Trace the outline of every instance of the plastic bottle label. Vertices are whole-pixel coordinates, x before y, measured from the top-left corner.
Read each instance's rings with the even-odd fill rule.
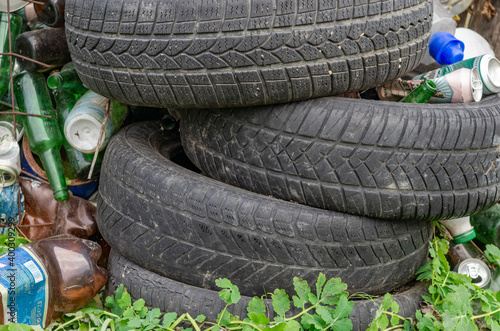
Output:
[[[24,323],[30,325],[38,325],[43,328],[46,322],[48,306],[49,292],[47,277],[47,272],[37,257],[28,249],[28,248],[20,247],[1,256],[0,257],[0,292],[2,296],[2,303],[4,314],[4,320],[5,324],[12,323]]]

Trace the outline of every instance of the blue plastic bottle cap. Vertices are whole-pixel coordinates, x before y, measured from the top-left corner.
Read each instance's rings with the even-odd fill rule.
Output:
[[[439,65],[449,65],[458,62],[462,61],[464,57],[464,50],[465,46],[463,42],[455,38],[452,34],[444,32],[437,32],[432,35],[429,42],[429,51],[430,55],[434,58]]]

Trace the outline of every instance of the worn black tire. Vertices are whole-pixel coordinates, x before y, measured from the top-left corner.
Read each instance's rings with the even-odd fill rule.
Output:
[[[288,104],[252,108],[197,110],[181,113],[181,136],[185,152],[194,164],[214,178],[251,191],[326,209],[384,219],[431,220],[453,218],[471,214],[490,206],[500,200],[500,138],[500,95],[493,95],[478,103],[458,104],[411,104],[330,97]]]
[[[361,291],[373,294],[385,293],[406,283],[425,259],[432,230],[431,222],[397,221],[384,221],[328,211],[276,199],[236,188],[196,173],[174,163],[170,159],[177,155],[183,155],[178,134],[162,132],[155,123],[145,122],[130,126],[115,135],[109,145],[102,165],[99,190],[101,199],[98,204],[98,226],[105,240],[127,258],[145,268],[170,278],[196,286],[215,289],[215,279],[222,277],[230,278],[241,290],[242,294],[253,296],[282,287],[289,292],[294,275],[313,282],[321,271],[329,278],[339,277],[349,285],[349,292]]]
[[[163,312],[175,312],[179,315],[187,312],[194,317],[200,314],[206,315],[208,321],[215,321],[218,313],[224,309],[225,303],[218,297],[218,292],[188,285],[165,277],[147,270],[128,260],[113,249],[110,254],[108,266],[109,274],[109,280],[107,288],[108,294],[112,294],[119,285],[123,284],[134,299],[143,298],[148,306],[158,308]],[[394,295],[394,300],[400,305],[399,316],[413,317],[420,306],[422,296],[428,294],[427,288],[428,284],[418,283],[408,289]],[[375,316],[377,308],[376,304],[380,304],[383,298],[378,298],[373,301],[367,300],[355,301],[353,309],[349,317],[353,324],[353,331],[365,331]],[[247,315],[247,306],[252,297],[242,296],[239,302],[228,307],[228,311],[243,318]],[[265,298],[265,302],[270,319],[274,316],[271,300]],[[292,310],[287,314],[298,312],[291,303]],[[295,295],[295,292],[287,292],[289,296]]]
[[[275,0],[200,0],[66,0],[66,23],[67,39],[74,64],[82,80],[89,88],[102,95],[129,104],[153,107],[225,107],[280,103],[367,89],[400,76],[417,66],[426,50],[432,18],[432,0]]]

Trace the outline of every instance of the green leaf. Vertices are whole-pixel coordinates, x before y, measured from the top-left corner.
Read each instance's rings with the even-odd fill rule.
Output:
[[[266,307],[262,298],[257,297],[253,297],[249,302],[247,307],[247,311],[248,313],[261,314],[265,314],[266,312]]]
[[[334,318],[337,319],[341,319],[349,317],[352,311],[354,305],[354,301],[349,301],[347,295],[342,295],[334,311]]]
[[[163,317],[162,324],[163,327],[169,328],[176,320],[178,316],[177,317],[177,313],[173,312],[168,312],[170,313],[166,313]]]
[[[320,299],[322,301],[326,304],[330,305],[334,305],[336,304],[338,300],[337,296],[341,293],[345,291],[347,289],[347,285],[341,282],[340,278],[333,278],[329,280],[328,280],[325,285],[322,293]]]
[[[317,306],[315,309],[317,314],[324,320],[327,325],[331,324],[335,321],[334,320],[331,315],[327,308],[323,306]]]
[[[219,297],[227,304],[236,304],[240,299],[241,298],[239,290],[237,286],[232,284],[227,278],[221,279],[220,278],[216,280],[216,285],[221,288],[223,288],[223,290],[219,291]]]
[[[293,282],[294,288],[298,296],[301,300],[306,301],[308,298],[309,293],[311,293],[311,291],[307,281],[301,279],[297,277],[293,277]]]
[[[486,247],[485,251],[484,251],[486,259],[490,262],[494,264],[495,266],[500,267],[500,248],[497,247],[497,246],[489,244],[487,244]]]
[[[287,322],[283,330],[284,331],[299,331],[301,330],[301,326],[300,323],[295,320],[291,320]]]
[[[301,318],[301,324],[305,327],[303,328],[310,331],[311,327],[315,327],[316,329],[321,330],[325,327],[322,322],[324,322],[322,318],[316,314],[310,315],[312,314],[303,314]]]
[[[286,325],[285,323],[281,323],[276,325],[264,328],[263,331],[283,331],[285,329]]]
[[[308,298],[310,303],[314,305],[318,303],[319,301],[316,295],[312,293],[309,293]]]
[[[10,331],[31,331],[32,329],[32,327],[28,325],[19,323],[10,323],[8,329]]]
[[[399,305],[396,301],[392,301],[391,306],[391,311],[396,314],[399,312],[399,307],[400,309]]]
[[[253,323],[255,323],[259,325],[265,325],[269,324],[269,320],[266,316],[265,314],[248,313],[250,314],[248,315]]]
[[[143,320],[142,320],[138,318],[133,318],[128,321],[127,326],[134,328],[140,328],[142,326]]]
[[[318,277],[318,279],[316,283],[316,296],[320,298],[322,293],[323,287],[326,281],[326,277],[325,274],[321,273],[320,273]]]
[[[331,330],[340,331],[348,331],[352,330],[353,326],[352,322],[350,319],[346,318],[335,321],[334,323],[330,328]]]
[[[224,310],[224,311],[218,314],[217,321],[220,321],[219,324],[224,327],[228,326],[231,320],[231,317],[230,313],[226,310]]]
[[[132,306],[135,311],[139,311],[146,306],[145,305],[145,300],[141,298],[135,301]]]
[[[277,315],[283,317],[284,317],[286,312],[290,309],[290,301],[288,296],[285,291],[285,290],[280,289],[276,289],[273,294],[272,297],[272,302],[273,308]]]
[[[294,306],[298,308],[304,308],[305,302],[305,301],[301,299],[296,296],[293,296],[292,299]]]
[[[443,306],[444,308],[444,313],[442,314],[444,330],[462,330],[466,331],[477,330],[477,326],[472,319],[473,309],[471,303],[471,293],[465,286],[461,285],[457,286],[453,285],[449,287],[455,291],[446,296],[446,301]]]
[[[127,292],[123,292],[121,298],[120,298],[117,300],[116,301],[120,308],[126,308],[130,307],[132,303],[130,294]]]
[[[206,316],[202,314],[201,314],[199,315],[195,318],[196,323],[197,322],[198,323],[202,323],[206,320]]]

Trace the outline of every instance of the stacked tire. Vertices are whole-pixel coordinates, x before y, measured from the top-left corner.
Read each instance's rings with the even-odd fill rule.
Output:
[[[433,220],[461,217],[485,209],[500,200],[498,167],[500,124],[499,96],[493,95],[476,104],[438,105],[405,104],[335,97],[341,93],[364,90],[397,78],[417,66],[426,49],[432,16],[430,0],[365,1],[361,0],[229,0],[225,1],[101,0],[66,0],[66,34],[72,57],[83,83],[99,94],[133,105],[167,108],[180,119],[180,130],[168,131],[156,122],[136,123],[121,130],[110,142],[102,165],[99,192],[99,230],[113,249],[109,264],[111,290],[123,282],[134,298],[144,298],[148,305],[179,313],[202,314],[213,320],[224,305],[217,295],[216,278],[228,278],[239,287],[244,299],[231,309],[241,317],[251,296],[260,296],[280,287],[293,294],[292,277],[299,277],[313,284],[321,272],[329,278],[340,277],[351,293],[364,292],[375,295],[395,290],[414,278],[414,274],[426,259]],[[400,315],[411,316],[418,307],[425,286],[417,285],[394,296],[401,306]],[[357,301],[351,316],[355,330],[365,330],[374,315],[375,302]]]

